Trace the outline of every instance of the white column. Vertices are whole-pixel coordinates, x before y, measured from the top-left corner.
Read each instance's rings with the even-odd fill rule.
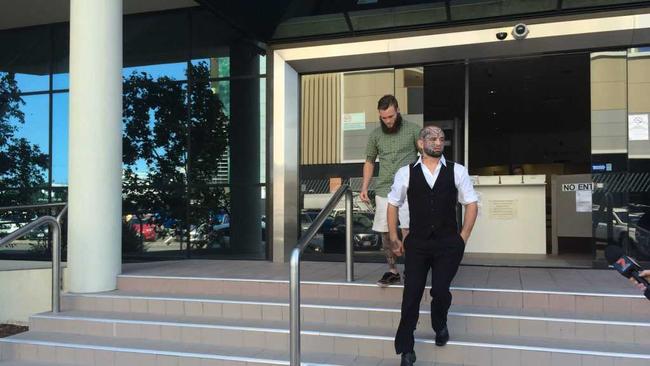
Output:
[[[69,146],[68,277],[68,290],[74,292],[91,292],[116,289],[116,277],[121,271],[121,243],[122,119],[122,1],[110,0],[70,0],[70,66]]]

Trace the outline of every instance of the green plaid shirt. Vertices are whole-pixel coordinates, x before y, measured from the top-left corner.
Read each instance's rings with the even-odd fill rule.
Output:
[[[376,158],[379,157],[380,168],[378,176],[375,178],[375,183],[374,187],[376,195],[386,197],[390,191],[394,177],[398,169],[417,160],[417,142],[419,135],[420,127],[413,123],[403,120],[402,126],[398,132],[394,134],[387,134],[382,131],[381,126],[378,127],[370,134],[366,150],[366,161],[375,162]]]

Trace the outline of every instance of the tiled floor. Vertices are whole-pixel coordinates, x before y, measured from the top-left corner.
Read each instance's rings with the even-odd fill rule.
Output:
[[[452,286],[462,287],[525,290],[574,292],[624,294],[640,294],[631,286],[628,281],[613,270],[583,269],[523,268],[461,266]],[[179,261],[154,262],[123,265],[123,274],[132,275],[200,277],[289,280],[289,264],[260,261],[194,260]],[[328,262],[303,262],[301,272],[302,280],[309,281],[341,282],[345,281],[345,264]],[[355,281],[373,284],[385,270],[385,265],[373,263],[357,263],[355,267]]]

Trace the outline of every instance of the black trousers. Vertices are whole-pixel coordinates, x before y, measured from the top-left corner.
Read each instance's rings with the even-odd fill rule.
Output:
[[[429,271],[431,268],[431,324],[435,332],[439,331],[446,325],[448,311],[452,301],[452,296],[450,290],[450,284],[456,274],[464,253],[465,244],[459,234],[452,234],[440,238],[432,237],[425,240],[408,235],[404,243],[405,251],[405,282],[401,310],[401,318],[395,339],[395,349],[397,354],[414,351],[414,333],[418,321],[420,305]]]

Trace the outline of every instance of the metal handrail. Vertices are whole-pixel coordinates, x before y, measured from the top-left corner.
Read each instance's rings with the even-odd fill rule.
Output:
[[[63,206],[67,206],[67,202],[62,202],[58,203],[54,203],[40,204],[28,205],[10,206],[6,206],[0,207],[0,212],[3,211],[8,211],[23,210],[39,208],[54,208]]]
[[[346,278],[347,282],[352,282],[354,277],[353,270],[352,229],[352,192],[349,185],[342,185],[334,194],[328,202],[324,209],[321,211],[305,233],[301,236],[292,252],[290,260],[290,366],[299,366],[301,362],[300,336],[301,332],[300,285],[300,264],[302,252],[324,223],[327,217],[337,205],[343,196],[345,196],[346,226],[346,231],[345,235],[346,243]]]
[[[68,206],[64,203],[64,207],[56,217],[52,216],[42,216],[22,227],[10,233],[6,236],[0,239],[0,247],[7,245],[34,230],[46,224],[48,224],[52,231],[53,242],[52,243],[52,312],[56,313],[60,312],[61,258],[61,220],[63,216],[67,211]],[[0,207],[0,211],[4,211],[14,209],[41,208],[46,207],[57,207],[62,204],[46,204],[44,205],[36,205],[5,207]]]

